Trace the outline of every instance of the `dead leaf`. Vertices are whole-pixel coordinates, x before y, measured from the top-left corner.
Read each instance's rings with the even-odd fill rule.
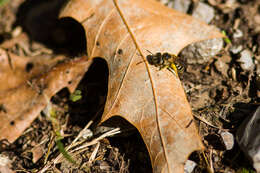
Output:
[[[12,142],[19,137],[22,133],[45,107],[49,99],[60,90],[67,87],[72,93],[92,62],[88,61],[86,57],[65,61],[64,63],[56,64],[55,65],[54,60],[41,59],[33,60],[27,57],[20,57],[10,53],[10,58],[14,60],[13,66],[12,70],[9,66],[5,54],[1,54],[0,59],[2,62],[0,66],[1,89],[0,90],[0,140],[5,138],[10,142]],[[24,65],[30,60],[34,62],[39,62],[38,66],[30,74],[26,74]],[[59,60],[58,56],[55,61]],[[37,57],[33,58],[37,59]]]
[[[1,77],[0,84],[0,93],[4,93],[8,90],[14,89],[15,88],[19,86],[26,81],[29,81],[30,79],[38,77],[41,74],[50,70],[53,66],[57,64],[57,62],[65,59],[65,57],[63,56],[56,56],[54,59],[52,56],[48,57],[39,57],[41,56],[35,57],[31,57],[19,56],[13,53],[0,48],[0,79]]]
[[[36,163],[44,154],[44,147],[41,145],[36,145],[38,146],[34,146],[31,151],[33,156],[33,160],[32,158],[33,163]]]
[[[163,70],[159,71],[156,67],[148,65],[144,58],[140,55],[148,55],[147,49],[153,53],[160,52],[166,52],[177,54],[183,48],[189,44],[198,41],[222,36],[216,29],[205,24],[186,15],[165,7],[157,2],[152,0],[130,0],[118,1],[121,10],[142,52],[138,51],[131,35],[115,7],[113,0],[91,0],[87,1],[83,0],[75,0],[68,3],[61,15],[63,17],[72,17],[82,24],[85,28],[88,48],[87,52],[90,58],[102,57],[107,61],[109,69],[109,83],[107,100],[102,118],[102,122],[118,114],[127,120],[137,128],[142,136],[147,147],[150,155],[154,172],[184,172],[183,168],[186,160],[190,153],[203,148],[194,123],[190,107],[180,81],[177,77],[167,70]]]
[[[184,14],[171,10],[152,0],[141,1],[137,0],[130,0],[120,1],[119,5],[141,49],[141,53],[137,51],[136,47],[112,0],[96,1],[75,0],[70,2],[61,15],[75,17],[85,28],[88,48],[87,52],[90,57],[103,57],[107,61],[109,69],[109,81],[107,101],[103,115],[102,122],[115,115],[119,115],[125,118],[139,130],[147,146],[152,162],[154,172],[183,172],[183,166],[189,154],[193,151],[203,148],[192,117],[191,110],[179,79],[167,70],[158,71],[157,67],[149,66],[140,54],[148,54],[147,50],[154,52],[167,52],[176,54],[187,45],[197,41],[222,36],[215,29]],[[5,138],[12,142],[26,129],[46,105],[48,99],[64,87],[68,87],[72,92],[92,62],[86,58],[74,59],[57,65],[51,61],[48,61],[30,74],[25,74],[23,70],[26,63],[34,60],[13,55],[2,49],[0,75],[5,77],[1,84],[9,83],[0,89],[0,135],[0,139]]]

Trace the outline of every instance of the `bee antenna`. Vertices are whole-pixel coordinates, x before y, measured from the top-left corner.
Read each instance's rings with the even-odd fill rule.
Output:
[[[146,51],[153,55],[154,54],[150,51],[146,49]]]

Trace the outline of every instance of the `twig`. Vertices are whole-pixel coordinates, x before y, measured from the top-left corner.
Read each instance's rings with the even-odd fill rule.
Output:
[[[97,138],[93,139],[92,141],[88,142],[83,145],[78,147],[71,151],[72,152],[74,152],[87,147],[95,144],[98,143],[98,142],[106,137],[116,135],[114,134],[119,134],[121,132],[120,129],[121,128],[117,128],[115,129],[114,129],[103,134]]]
[[[90,157],[88,162],[90,163],[93,162],[93,159],[94,161],[97,154],[98,150],[100,146],[100,142],[99,141],[96,145],[96,146]]]
[[[214,173],[214,171],[212,159],[212,149],[210,149],[210,157],[209,155],[210,168],[211,173]]]
[[[208,125],[212,127],[220,130],[226,131],[229,129],[224,129],[220,127],[218,127],[212,124],[206,120],[206,119],[195,114],[193,114],[194,117]]]

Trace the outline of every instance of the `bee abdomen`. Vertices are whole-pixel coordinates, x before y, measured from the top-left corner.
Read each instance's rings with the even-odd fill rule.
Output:
[[[156,55],[148,55],[147,58],[149,64],[157,66],[163,64],[163,62],[164,62],[162,58],[161,53],[156,53]]]
[[[175,63],[176,69],[177,67],[178,72],[183,73],[185,69],[182,65],[176,64]]]

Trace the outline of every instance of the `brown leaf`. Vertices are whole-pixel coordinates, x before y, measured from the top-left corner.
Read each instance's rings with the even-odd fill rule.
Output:
[[[26,81],[37,77],[41,74],[48,71],[55,65],[56,65],[59,60],[63,60],[66,58],[63,56],[58,56],[53,59],[53,57],[31,57],[19,56],[13,53],[12,53],[0,48],[0,63],[1,61],[0,68],[1,68],[0,75],[1,80],[0,81],[0,94],[12,89],[13,89],[19,86]]]
[[[86,57],[81,58],[68,61],[61,64],[57,64],[58,61],[64,59],[64,57],[58,56],[53,59],[53,57],[48,58],[44,57],[32,57],[34,58],[19,56],[1,49],[0,50],[0,103],[0,140],[6,138],[9,142],[13,142],[31,123],[44,108],[51,97],[63,88],[68,87],[70,91],[73,91],[81,79],[91,63],[91,61],[87,61]],[[25,71],[27,63],[32,63],[35,67],[29,72]]]
[[[163,70],[159,71],[156,67],[149,65],[141,55],[148,55],[147,49],[153,53],[160,52],[167,52],[176,54],[184,47],[193,42],[222,36],[216,29],[205,24],[186,15],[163,6],[157,2],[152,0],[123,0],[118,2],[124,16],[142,52],[138,51],[130,34],[112,0],[75,0],[69,2],[65,8],[61,16],[65,17],[69,16],[74,18],[84,26],[86,33],[88,47],[87,52],[90,58],[98,57],[102,57],[107,61],[109,69],[109,83],[107,100],[102,118],[102,122],[118,114],[127,120],[137,128],[142,136],[147,147],[150,155],[154,172],[183,172],[184,163],[191,152],[198,150],[203,148],[194,123],[190,107],[180,81],[177,77],[167,70]]]
[[[41,145],[38,145],[34,146],[31,150],[33,156],[32,160],[34,164],[35,163],[44,155],[44,147]]]

